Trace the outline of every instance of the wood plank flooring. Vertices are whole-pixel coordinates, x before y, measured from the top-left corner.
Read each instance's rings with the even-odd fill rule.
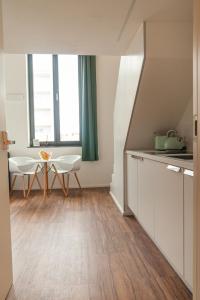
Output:
[[[82,193],[77,190],[71,191],[68,199],[63,198],[62,192],[54,192],[44,201],[40,192],[33,193],[28,200],[22,198],[18,195],[13,196],[11,203],[11,219],[14,277],[14,285],[9,294],[8,300],[141,300],[167,299],[174,300],[185,300],[192,299],[192,295],[173,270],[156,247],[133,217],[122,217],[112,200],[107,190],[97,189],[83,189]]]

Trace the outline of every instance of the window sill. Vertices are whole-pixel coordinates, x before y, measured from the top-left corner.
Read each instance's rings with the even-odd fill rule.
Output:
[[[83,146],[79,143],[75,144],[71,144],[67,143],[69,144],[50,144],[46,145],[34,146],[29,146],[26,148],[50,148],[65,147],[81,147]]]

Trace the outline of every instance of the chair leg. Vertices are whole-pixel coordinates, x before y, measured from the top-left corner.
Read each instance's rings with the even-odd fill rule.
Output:
[[[56,174],[54,174],[54,176],[51,186],[50,190],[52,190],[56,179]]]
[[[52,166],[55,172],[55,176],[56,175],[58,179],[62,189],[65,196],[67,197],[67,194],[64,187],[61,179],[54,164],[52,164]]]
[[[80,189],[82,189],[82,187],[81,186],[76,172],[75,171],[74,175]]]
[[[67,196],[69,193],[69,186],[70,174],[68,172],[67,177]]]
[[[27,193],[27,199],[29,196],[30,192],[32,189],[32,188],[36,175],[34,174],[31,182]]]
[[[26,197],[26,190],[25,181],[25,177],[23,174],[22,178],[23,184],[23,195],[25,199]]]
[[[28,175],[28,190],[30,186],[30,175]]]
[[[30,184],[27,194],[27,199],[29,195],[33,185],[35,179],[37,175],[37,171],[39,167],[39,165],[38,165],[35,171],[35,173]]]
[[[39,180],[37,173],[36,175],[36,179],[40,189],[41,191],[42,187]]]
[[[62,175],[63,186],[65,190],[66,189],[65,185],[65,181],[64,172]]]
[[[11,192],[12,194],[13,190],[17,177],[17,175],[14,175],[11,186]]]

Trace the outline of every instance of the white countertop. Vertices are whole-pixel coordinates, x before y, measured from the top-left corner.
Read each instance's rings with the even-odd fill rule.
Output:
[[[128,154],[137,156],[156,161],[167,164],[169,164],[187,169],[192,170],[193,170],[193,160],[188,160],[173,158],[169,156],[165,156],[170,154],[160,153],[158,153],[152,154],[153,150],[148,150],[150,151],[144,150],[127,150],[126,153]],[[176,155],[175,153],[174,155]]]

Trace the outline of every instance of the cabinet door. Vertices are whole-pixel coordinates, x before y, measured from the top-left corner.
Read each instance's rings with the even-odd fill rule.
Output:
[[[138,161],[138,219],[141,224],[145,230],[150,236],[153,240],[154,239],[155,233],[155,228],[154,224],[155,216],[155,206],[156,186],[157,186],[156,182],[157,172],[156,163],[157,162],[146,159]]]
[[[134,214],[136,217],[138,213],[138,159],[131,155],[128,155],[127,160],[127,196],[128,206]]]
[[[157,175],[156,180],[157,186],[156,191],[157,191],[155,207],[155,240],[158,245],[163,253],[179,274],[183,275],[183,174],[172,169],[172,170],[167,169],[167,165],[160,163],[156,164],[157,168]]]
[[[184,175],[184,278],[191,288],[192,288],[193,276],[193,177],[186,175]]]

